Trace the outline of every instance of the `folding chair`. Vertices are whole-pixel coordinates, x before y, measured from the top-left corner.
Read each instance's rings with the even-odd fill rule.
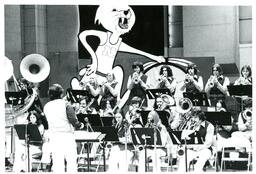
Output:
[[[251,162],[252,152],[252,148],[250,147],[238,147],[230,146],[226,146],[222,148],[222,153],[221,166],[221,170],[222,172],[224,167],[225,169],[225,162],[228,161],[243,161],[248,162],[247,164],[247,168],[248,172],[250,170]],[[241,155],[244,154],[245,154],[245,156]]]
[[[80,151],[77,156],[78,166],[78,171],[82,169],[85,170],[87,170],[88,165],[90,162],[90,167],[89,170],[95,170],[95,172],[97,172],[99,168],[101,160],[103,159],[102,148],[100,143],[95,143],[89,144],[89,152],[87,152],[87,148],[85,148],[88,144],[85,142],[81,142],[81,144],[82,146]],[[96,168],[92,166],[91,167],[91,162],[93,161],[97,161],[98,163]],[[89,160],[88,158],[88,154],[86,153],[89,153]]]

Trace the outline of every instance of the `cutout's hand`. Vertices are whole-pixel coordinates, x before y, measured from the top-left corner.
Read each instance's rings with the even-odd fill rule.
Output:
[[[86,74],[87,76],[91,75],[91,74],[96,72],[97,66],[96,64],[90,64],[92,65],[88,65],[86,70]]]

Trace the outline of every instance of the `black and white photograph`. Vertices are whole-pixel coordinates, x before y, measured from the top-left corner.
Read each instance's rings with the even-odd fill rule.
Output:
[[[199,3],[195,0],[193,4],[173,2],[135,3],[110,1],[109,3],[75,1],[55,4],[51,2],[47,3],[5,2],[1,4],[2,14],[1,33],[3,37],[1,44],[0,72],[1,76],[0,102],[1,118],[1,141],[3,172],[52,172],[56,173],[97,172],[134,172],[143,173],[176,172],[180,173],[193,172],[253,172],[254,155],[253,122],[253,54],[253,15],[253,2],[241,3],[215,4]]]

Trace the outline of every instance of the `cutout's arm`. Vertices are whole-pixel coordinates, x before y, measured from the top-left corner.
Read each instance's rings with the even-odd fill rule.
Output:
[[[122,42],[119,48],[119,52],[120,51],[126,52],[133,53],[145,56],[155,61],[160,62],[164,62],[165,60],[163,56],[156,56],[149,53],[147,53],[143,51],[136,49]]]
[[[89,67],[86,73],[88,74],[86,75],[89,75],[97,70],[98,65],[98,61],[97,56],[93,49],[92,48],[88,43],[86,39],[88,35],[89,36],[97,36],[100,40],[100,44],[104,43],[104,40],[105,42],[107,36],[106,35],[104,32],[93,30],[86,30],[84,31],[79,34],[79,38],[81,42],[86,49],[89,53],[92,59],[92,64],[87,67]]]

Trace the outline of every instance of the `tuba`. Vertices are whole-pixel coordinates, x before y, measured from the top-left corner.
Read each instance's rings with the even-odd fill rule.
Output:
[[[22,75],[27,81],[35,83],[39,83],[47,78],[50,72],[50,67],[49,63],[45,57],[41,55],[37,54],[31,54],[27,56],[21,61],[20,67],[20,71]],[[24,113],[30,108],[37,96],[38,95],[36,89],[32,88],[32,94],[27,96],[24,101],[24,105],[10,106],[5,108],[6,116],[6,125],[11,124],[13,124],[14,119]],[[18,83],[13,74],[12,73],[15,83]]]
[[[181,98],[177,103],[177,109],[176,109],[178,113],[180,113],[182,115],[180,119],[180,123],[177,129],[180,130],[184,130],[187,124],[191,118],[190,112],[192,107],[193,107],[193,105],[190,99],[188,98]]]
[[[177,103],[177,111],[180,113],[184,114],[190,111],[193,105],[190,99],[188,98],[181,98]]]

